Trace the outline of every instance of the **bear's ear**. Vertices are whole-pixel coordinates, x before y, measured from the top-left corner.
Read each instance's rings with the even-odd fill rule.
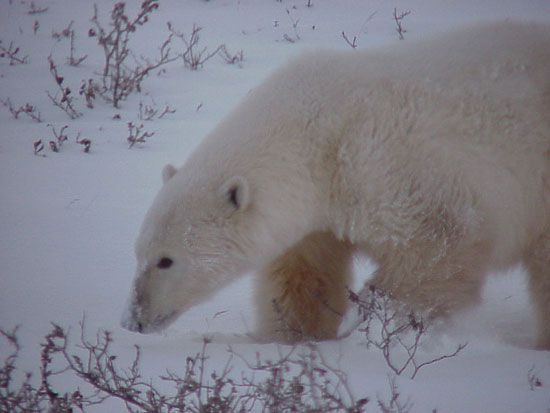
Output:
[[[163,168],[162,173],[162,178],[163,184],[167,182],[168,180],[174,176],[177,171],[177,170],[173,165],[169,164],[168,164]]]
[[[249,189],[247,180],[241,176],[233,176],[224,183],[221,188],[221,195],[224,196],[226,202],[235,210],[240,210],[245,209],[249,202]]]

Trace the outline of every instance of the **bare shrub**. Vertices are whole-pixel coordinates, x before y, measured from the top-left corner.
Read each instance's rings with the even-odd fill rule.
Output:
[[[222,45],[219,49],[219,53],[220,55],[227,64],[236,65],[239,67],[242,67],[242,62],[244,61],[244,57],[243,50],[240,51],[236,54],[229,53],[226,46]]]
[[[20,114],[22,113],[26,115],[37,122],[42,122],[41,116],[40,112],[37,111],[36,107],[27,102],[24,106],[15,107],[11,102],[10,98],[6,98],[8,99],[2,100],[2,104],[7,107],[10,112],[15,119],[18,119]]]
[[[169,105],[165,105],[164,109],[161,111],[157,108],[155,104],[151,105],[144,104],[140,99],[139,105],[138,118],[144,121],[150,121],[155,119],[160,119],[168,114],[172,114],[176,112],[176,110],[169,107]]]
[[[95,24],[95,29],[90,29],[88,33],[90,37],[96,37],[99,45],[104,49],[104,65],[102,75],[103,91],[102,96],[111,103],[118,108],[121,100],[126,99],[128,95],[135,91],[141,91],[141,84],[151,71],[176,60],[179,56],[171,56],[170,46],[171,36],[162,44],[159,51],[160,55],[156,60],[152,61],[142,56],[137,57],[130,48],[129,42],[132,34],[136,32],[137,28],[148,22],[150,14],[159,7],[158,0],[144,0],[136,17],[131,19],[125,14],[125,2],[115,3],[110,15],[109,30],[105,29],[103,24],[99,21],[97,5],[94,5],[94,14],[91,21]],[[133,66],[129,65],[127,60],[131,55],[135,62]]]
[[[63,125],[58,131],[53,124],[47,124],[48,127],[50,127],[55,140],[49,140],[49,147],[52,152],[58,153],[61,149],[64,144],[69,141],[69,137],[66,131],[69,125]],[[83,146],[83,151],[88,154],[91,146],[91,140],[87,138],[81,138],[79,132],[75,138],[75,142]],[[43,153],[44,148],[41,140],[35,142],[35,155],[45,156]]]
[[[154,132],[142,131],[144,127],[144,124],[136,125],[131,122],[128,122],[127,127],[128,125],[128,135],[127,140],[130,149],[136,144],[141,143],[145,143],[147,138],[154,136]]]
[[[18,388],[14,388],[14,374],[17,370],[16,363],[21,347],[16,335],[18,327],[10,331],[6,331],[0,328],[0,335],[9,342],[13,349],[12,353],[6,357],[0,369],[0,410],[5,412],[22,411],[37,411],[41,404],[41,401],[44,396],[40,396],[41,392],[30,384],[31,374],[27,373],[22,382]]]
[[[289,347],[277,346],[277,353],[273,359],[264,358],[258,351],[253,357],[240,355],[229,346],[226,361],[213,367],[208,354],[210,339],[204,337],[201,350],[185,358],[185,366],[181,372],[169,371],[155,379],[144,377],[140,369],[141,349],[135,345],[135,356],[129,365],[122,367],[118,364],[119,358],[112,351],[113,338],[111,332],[99,330],[91,339],[86,337],[84,321],[80,322],[80,339],[76,347],[69,346],[69,332],[54,323],[41,344],[39,380],[31,380],[32,374],[28,373],[16,385],[15,375],[20,346],[16,336],[17,328],[10,331],[0,330],[0,336],[9,342],[14,350],[4,360],[0,368],[0,411],[19,412],[39,411],[62,412],[84,411],[86,407],[103,403],[107,399],[119,399],[129,412],[257,412],[341,412],[356,413],[365,412],[369,398],[356,398],[350,388],[346,373],[330,365],[316,344],[310,343]],[[421,367],[457,354],[464,347],[460,345],[455,354],[444,356],[425,362],[417,362],[415,358],[420,336],[426,332],[423,320],[410,316],[408,323],[399,323],[397,313],[390,309],[388,297],[373,288],[371,297],[363,298],[353,297],[363,315],[366,324],[362,330],[367,334],[367,343],[383,351],[388,364],[397,375],[404,371],[407,365],[412,365],[413,378]],[[389,375],[390,398],[377,397],[378,406],[383,413],[408,413],[412,407],[411,399],[403,400],[396,383],[396,375]],[[405,368],[398,366],[392,354],[385,351],[393,346],[405,349],[408,357],[404,363]],[[54,377],[61,377],[73,387],[62,391],[56,388]],[[532,367],[527,374],[533,388],[542,386]],[[368,336],[377,322],[382,330],[380,340]],[[170,385],[168,392],[159,390],[158,380]],[[412,347],[408,345],[403,336],[407,331],[413,337]],[[234,370],[242,365],[240,373]]]
[[[368,398],[355,399],[348,386],[345,373],[328,365],[315,344],[300,347],[296,346],[283,353],[280,347],[277,361],[264,360],[257,352],[255,361],[251,363],[229,348],[226,362],[216,370],[211,367],[207,350],[211,340],[204,338],[201,351],[187,357],[184,370],[181,374],[169,371],[158,379],[170,384],[173,391],[162,394],[155,385],[153,380],[143,377],[140,368],[141,349],[135,345],[135,358],[128,367],[122,368],[117,365],[117,356],[111,352],[112,336],[109,332],[97,332],[93,341],[85,337],[84,321],[80,323],[81,330],[78,356],[69,350],[68,333],[55,323],[41,345],[40,378],[39,385],[35,388],[31,382],[31,374],[27,374],[19,388],[14,383],[15,365],[20,348],[16,335],[16,329],[10,332],[0,331],[15,349],[5,360],[0,370],[0,408],[4,411],[16,412],[25,411],[53,411],[58,412],[83,411],[85,407],[102,403],[109,398],[121,400],[130,412],[249,412],[253,411],[276,412],[290,411],[329,412],[345,411],[351,413],[365,412]],[[77,377],[87,384],[85,392],[78,387],[68,392],[61,392],[54,387],[52,378],[63,374]],[[240,358],[248,368],[239,376],[232,373],[235,357]]]
[[[365,411],[369,398],[355,399],[348,385],[346,374],[342,371],[332,367],[328,364],[315,344],[310,343],[303,346],[294,346],[284,354],[279,346],[278,361],[262,360],[260,354],[256,353],[256,363],[250,363],[243,357],[239,356],[247,365],[249,374],[243,376],[242,384],[247,393],[243,396],[247,406],[253,407],[257,403],[262,407],[262,411],[279,412],[293,411],[332,412],[344,411],[357,413]],[[258,382],[257,373],[261,373],[264,378]]]
[[[51,381],[53,377],[66,372],[65,368],[58,370],[53,368],[52,363],[53,357],[60,352],[66,352],[66,333],[58,326],[54,325],[52,330],[45,338],[41,346],[40,374],[38,387],[33,384],[31,373],[26,373],[22,381],[17,386],[14,376],[16,369],[16,363],[21,348],[16,334],[18,329],[17,327],[11,331],[0,329],[0,333],[9,343],[13,348],[12,353],[5,359],[0,371],[0,411],[7,412],[71,412],[75,410],[83,411],[85,406],[101,403],[106,397],[100,397],[98,391],[89,396],[83,396],[78,388],[69,393],[59,393],[53,389]]]
[[[194,23],[189,36],[175,29],[169,21],[167,24],[168,28],[173,35],[182,40],[185,46],[184,50],[179,55],[183,60],[185,66],[192,70],[197,70],[203,67],[204,63],[216,55],[224,48],[224,45],[220,45],[213,51],[209,52],[207,47],[199,48],[200,34],[199,34],[202,29],[195,24]]]
[[[421,368],[445,359],[455,357],[465,348],[467,344],[459,344],[454,352],[425,360],[419,360],[418,353],[423,339],[427,337],[429,326],[429,320],[422,316],[410,311],[404,306],[392,300],[390,295],[372,286],[360,296],[350,291],[350,299],[356,308],[359,316],[362,321],[359,331],[365,334],[367,347],[374,347],[381,351],[387,364],[395,374],[400,375],[408,369],[411,373],[411,379],[415,378]]]
[[[138,116],[140,120],[142,120],[149,121],[154,119],[158,112],[158,109],[155,108],[149,105],[145,104],[140,100],[139,107],[139,111]]]

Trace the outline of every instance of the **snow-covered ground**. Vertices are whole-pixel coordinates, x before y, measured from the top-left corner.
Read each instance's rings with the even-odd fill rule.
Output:
[[[65,0],[2,0],[0,7],[0,39],[2,48],[20,47],[17,57],[27,56],[27,63],[10,65],[7,57],[0,58],[0,99],[16,108],[30,103],[40,112],[41,124],[22,114],[16,120],[5,105],[0,105],[0,328],[9,329],[20,324],[18,335],[23,349],[17,365],[21,371],[38,371],[39,342],[50,329],[50,321],[72,329],[76,341],[79,321],[85,316],[88,334],[102,328],[114,332],[114,349],[123,360],[131,358],[135,343],[143,349],[143,374],[152,377],[184,367],[186,356],[198,352],[205,334],[214,337],[209,349],[210,364],[223,368],[228,343],[240,355],[275,354],[275,346],[251,343],[245,336],[255,321],[251,301],[252,275],[245,276],[212,299],[186,313],[162,335],[143,336],[121,329],[119,321],[134,273],[133,243],[145,212],[160,185],[161,167],[168,162],[181,165],[193,147],[245,94],[281,63],[306,48],[319,47],[349,49],[342,32],[361,49],[396,43],[477,20],[516,19],[550,22],[549,0],[423,0],[411,1],[363,0],[312,0],[309,8],[306,0],[164,0],[145,25],[138,28],[130,46],[136,53],[153,58],[168,35],[167,22],[181,32],[189,33],[194,23],[202,28],[199,46],[213,50],[223,43],[231,55],[243,54],[245,60],[232,66],[216,55],[197,71],[186,69],[180,59],[145,78],[141,93],[133,94],[116,109],[98,97],[92,110],[78,93],[82,80],[96,78],[103,68],[103,52],[89,32],[94,2]],[[550,412],[550,352],[530,350],[534,334],[523,271],[519,268],[489,278],[482,306],[457,317],[452,324],[430,336],[424,348],[426,358],[452,351],[461,342],[469,345],[456,357],[425,367],[413,381],[405,374],[396,379],[403,399],[410,399],[414,412]],[[322,343],[318,346],[329,362],[347,372],[350,386],[357,397],[369,397],[368,411],[380,411],[375,399],[389,400],[388,369],[379,351],[365,348],[359,332],[339,341]],[[55,95],[58,87],[49,72],[47,57],[51,54],[64,84],[71,88],[75,106],[83,115],[74,121],[52,103],[45,92]],[[51,33],[59,33],[73,21],[76,57],[89,55],[77,68],[66,65],[70,40],[53,38]],[[144,125],[144,130],[156,133],[144,143],[127,149],[128,122]],[[162,111],[167,105],[177,112],[148,122],[138,119],[140,103]],[[64,126],[68,139],[56,154],[47,145],[54,138],[50,124],[58,131]],[[412,12],[403,21],[405,40],[399,40],[392,15],[393,9]],[[113,1],[97,1],[100,19],[106,27]],[[74,140],[78,136],[92,140],[89,154]],[[528,379],[529,370],[543,383],[532,390]],[[0,343],[0,358],[4,360],[10,349],[4,339]],[[95,411],[120,410],[124,406],[113,402]],[[33,153],[33,143],[41,139],[45,147],[38,156]],[[128,2],[128,14],[134,17],[140,2]],[[364,279],[367,266],[359,260],[357,274]],[[32,8],[48,8],[42,13],[28,14]],[[174,51],[182,45],[174,42]]]

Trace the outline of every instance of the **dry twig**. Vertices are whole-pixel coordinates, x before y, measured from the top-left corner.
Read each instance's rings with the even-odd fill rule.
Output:
[[[9,65],[12,66],[16,64],[24,64],[28,63],[28,55],[23,56],[19,55],[20,48],[14,45],[11,41],[7,49],[2,45],[2,41],[0,39],[0,58],[4,58],[9,59]]]
[[[72,96],[72,91],[68,86],[64,86],[64,77],[59,74],[56,66],[50,54],[48,57],[50,72],[56,83],[58,87],[58,91],[53,97],[48,91],[47,94],[53,104],[63,110],[71,119],[75,119],[81,116],[83,114],[76,110],[73,105]]]
[[[42,122],[41,116],[40,112],[37,112],[36,107],[28,103],[27,102],[24,106],[20,106],[16,109],[9,98],[5,99],[7,100],[2,100],[2,104],[7,107],[10,112],[15,119],[18,119],[19,115],[22,113],[28,116],[37,122]]]
[[[405,11],[398,14],[397,10],[398,9],[394,8],[393,13],[393,17],[397,26],[396,29],[397,32],[400,40],[404,40],[404,33],[406,33],[406,31],[403,27],[403,22],[404,18],[410,14],[411,14],[411,11]]]

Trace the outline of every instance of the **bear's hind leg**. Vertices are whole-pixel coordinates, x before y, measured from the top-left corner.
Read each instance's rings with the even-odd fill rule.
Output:
[[[269,264],[257,278],[256,295],[258,311],[258,325],[257,332],[262,339],[286,342],[294,342],[310,339],[328,339],[336,337],[338,327],[347,307],[347,287],[350,281],[352,258],[352,248],[349,244],[337,240],[331,233],[315,233],[306,237]]]
[[[473,306],[481,301],[481,292],[487,269],[486,258],[490,253],[491,242],[478,240],[477,242],[461,244],[457,242],[448,246],[444,243],[430,243],[426,245],[414,246],[409,250],[395,251],[395,254],[389,254],[379,261],[379,266],[369,284],[391,293],[393,298],[415,311],[430,319],[441,318],[446,318],[463,309]]]
[[[538,239],[527,251],[524,257],[526,267],[528,271],[530,292],[534,305],[537,318],[538,335],[536,344],[538,348],[550,350],[550,234],[545,234]]]

